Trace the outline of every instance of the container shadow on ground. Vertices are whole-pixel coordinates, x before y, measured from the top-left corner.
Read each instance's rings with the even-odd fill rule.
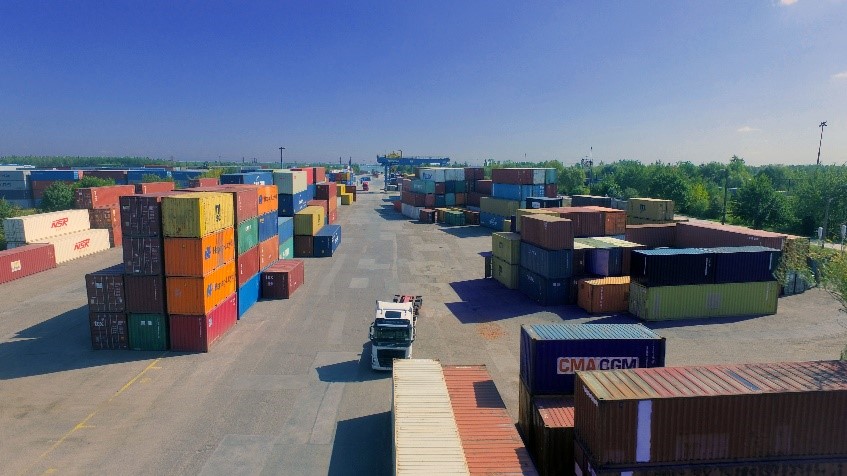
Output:
[[[359,360],[353,360],[321,366],[316,368],[319,380],[326,382],[362,382],[387,378],[391,377],[391,372],[377,372],[371,368],[371,343],[369,342],[364,345]]]
[[[470,280],[453,282],[450,285],[462,301],[444,304],[456,317],[462,324],[492,322],[542,312],[549,312],[557,315],[564,320],[580,319],[590,317],[582,310],[575,306],[566,305],[554,306],[542,306],[534,302],[518,291],[507,289],[494,279],[484,278]]]
[[[699,326],[706,326],[728,324],[740,322],[760,318],[768,315],[748,315],[747,316],[713,317],[689,319],[684,319],[660,321],[645,321],[635,320],[652,329],[658,329],[684,327]]]
[[[399,220],[397,221],[405,220],[409,219],[398,212],[394,210],[393,206],[382,206],[374,209],[381,217],[387,220]]]
[[[0,343],[0,381],[118,363],[147,360],[160,356],[163,352],[145,352],[126,350],[92,350],[91,345],[87,306],[81,306],[25,329],[15,334],[11,341]]]
[[[391,415],[389,411],[361,417],[339,421],[337,424],[328,473],[330,476],[390,475],[392,466],[391,437]]]
[[[440,230],[444,232],[460,238],[477,237],[490,236],[494,231],[481,226],[474,225],[458,226],[444,226],[440,226]]]

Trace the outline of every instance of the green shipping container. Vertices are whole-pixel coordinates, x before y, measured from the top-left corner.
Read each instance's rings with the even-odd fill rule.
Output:
[[[294,258],[294,238],[292,237],[280,244],[279,249],[279,259],[290,259]]]
[[[492,234],[492,251],[494,256],[507,263],[512,265],[516,265],[520,263],[520,247],[521,239],[519,234],[508,232],[496,232]]]
[[[519,283],[519,266],[515,264],[510,264],[496,257],[492,257],[492,273],[494,278],[509,289],[518,289]]]
[[[129,348],[133,350],[150,351],[158,351],[167,350],[169,341],[168,336],[168,321],[166,316],[161,314],[129,314],[127,319],[128,329]]]
[[[480,207],[481,211],[491,213],[506,217],[514,216],[520,207],[520,202],[518,201],[493,198],[494,197],[480,197]]]
[[[465,225],[465,218],[464,213],[460,211],[451,210],[444,213],[445,223],[449,225],[458,226]]]
[[[258,224],[257,217],[253,217],[238,224],[236,234],[237,250],[237,254],[240,255],[246,252],[252,248],[258,245]]]
[[[646,321],[652,321],[697,318],[757,315],[768,315],[776,313],[779,288],[777,281],[760,282],[715,284],[673,286],[647,287],[637,283],[631,283],[629,309],[630,313]]]

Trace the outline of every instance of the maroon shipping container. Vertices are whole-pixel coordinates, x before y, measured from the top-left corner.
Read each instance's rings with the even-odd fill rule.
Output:
[[[535,214],[524,215],[521,220],[521,240],[548,250],[554,250],[573,249],[574,230],[572,221],[567,219],[547,215]]]
[[[419,221],[426,223],[435,223],[436,219],[436,211],[431,209],[421,209],[419,213]]]
[[[529,185],[533,183],[533,173],[532,169],[520,168],[498,168],[496,169],[492,169],[492,180],[494,183],[513,184],[525,184]]]
[[[30,244],[8,250],[0,251],[0,283],[3,283],[51,269],[56,267],[55,251],[53,244]]]
[[[313,236],[295,235],[294,238],[294,257],[313,257]]]
[[[622,235],[626,233],[626,212],[622,210],[598,206],[589,206],[581,208],[593,209],[600,212],[602,217],[603,217],[604,227],[603,235],[607,236],[616,235]]]
[[[446,194],[446,186],[445,182],[436,182],[434,185],[434,194],[438,195],[442,195]]]
[[[545,210],[557,212],[560,217],[573,221],[573,229],[574,237],[595,237],[604,235],[605,225],[604,217],[602,213],[589,207],[556,207]]]
[[[259,273],[260,269],[260,262],[259,258],[260,254],[260,250],[259,246],[255,246],[236,258],[237,276],[237,284],[239,287],[245,284],[252,277]]]
[[[316,183],[316,192],[315,197],[316,199],[325,200],[335,199],[337,196],[337,184],[334,182],[329,182],[325,183]]]
[[[37,200],[42,199],[44,195],[44,191],[48,188],[53,184],[57,182],[61,182],[66,184],[71,185],[75,183],[74,181],[52,180],[47,180],[43,181],[30,181],[32,190],[33,198]]]
[[[720,223],[697,220],[677,223],[675,247],[704,247],[708,248],[717,247],[762,246],[781,250],[788,236],[784,234],[752,229],[740,226],[722,225]]]
[[[188,182],[190,188],[200,187],[215,186],[219,185],[219,178],[197,178],[195,179],[190,179]]]
[[[477,180],[476,182],[475,191],[484,196],[490,196],[492,192],[493,186],[493,180]]]
[[[666,247],[674,247],[676,240],[676,223],[668,223],[666,224],[628,225],[626,227],[625,240],[631,242],[641,244],[649,248]]]
[[[238,315],[237,294],[232,295],[204,316],[198,316],[174,314],[169,316],[169,331],[171,351],[199,352],[208,352],[212,345],[231,328],[236,324]]]
[[[149,314],[166,314],[166,303],[165,280],[162,275],[130,275],[128,274],[124,276],[124,283],[126,299],[126,313]]]
[[[556,184],[547,184],[543,187],[545,187],[545,197],[548,198],[557,198],[558,196],[558,185]]]
[[[532,398],[531,427],[533,445],[528,445],[540,475],[561,475],[566,476],[574,474],[574,419],[573,396],[544,396]]]
[[[175,190],[174,189],[174,182],[170,181],[165,181],[161,182],[156,182],[140,183],[135,185],[137,195],[138,194],[146,194],[161,193]]]
[[[122,232],[124,236],[136,238],[141,237],[162,237],[161,210],[161,201],[163,197],[171,196],[180,192],[165,192],[163,193],[128,196],[120,197],[120,211]]]
[[[118,209],[120,205],[118,199],[123,196],[136,194],[134,185],[115,185],[113,186],[107,186],[84,188],[77,189],[75,193],[75,206],[79,209]]]
[[[236,184],[234,185],[222,185],[207,187],[200,187],[190,190],[193,192],[209,192],[228,193],[232,195],[236,223],[240,223],[251,218],[258,216],[258,197],[257,190],[255,185],[244,185]]]
[[[127,180],[127,170],[86,170],[83,174],[87,177],[93,177],[105,179],[109,179],[114,180],[116,184],[126,184]],[[134,188],[133,186],[133,194],[134,192]]]
[[[844,426],[847,421],[847,361],[818,361],[633,369],[608,371],[578,372],[575,390],[575,432],[598,466],[714,463],[769,459],[840,457],[847,456],[847,440],[844,436]]]
[[[124,237],[123,242],[123,250],[124,268],[126,274],[152,275],[160,275],[164,273],[163,258],[163,245],[162,238],[158,237],[151,238],[147,237],[140,238],[130,237]]]
[[[464,170],[464,177],[466,181],[471,181],[484,179],[484,168],[480,167],[466,167]]]
[[[121,313],[126,312],[125,301],[126,292],[125,291],[123,275],[123,265],[117,265],[85,275],[85,279],[88,301],[88,307],[90,312],[100,312]]]
[[[107,350],[128,349],[128,331],[126,314],[118,313],[90,312],[89,319],[90,331],[93,349],[98,350]]]
[[[259,263],[260,269],[264,269],[271,265],[275,262],[279,260],[279,239],[278,235],[271,236],[271,238],[259,243],[258,247],[259,249]]]
[[[329,208],[328,201],[324,200],[319,200],[315,199],[317,200],[311,200],[307,202],[307,206],[317,206],[323,208],[325,216],[326,215],[328,215],[329,211],[328,206]]]
[[[305,266],[303,260],[280,260],[262,272],[261,281],[261,289],[262,297],[266,299],[289,299],[294,292],[303,284],[305,277]]]
[[[466,203],[467,205],[472,206],[479,207],[480,205],[480,198],[485,195],[476,192],[472,192],[467,194],[467,198]]]

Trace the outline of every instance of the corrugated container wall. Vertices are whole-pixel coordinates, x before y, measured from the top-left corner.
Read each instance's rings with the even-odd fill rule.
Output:
[[[572,249],[574,233],[573,230],[573,224],[570,220],[544,215],[528,215],[523,217],[522,222],[522,240],[548,250],[553,250]]]
[[[520,258],[519,262],[522,267],[547,278],[557,279],[570,277],[573,273],[573,250],[546,250],[542,248],[531,244],[527,242],[520,242]]]
[[[714,283],[714,253],[704,249],[691,248],[687,249],[670,249],[640,250],[632,252],[632,258],[630,274],[634,281],[649,286],[672,286]]]
[[[124,277],[124,283],[126,294],[126,309],[128,313],[151,314],[166,314],[166,298],[164,280],[163,275],[136,275],[126,274]]]
[[[110,245],[109,231],[102,229],[90,229],[70,234],[39,239],[34,241],[36,243],[51,243],[54,247],[56,259],[56,263],[59,264],[109,249]]]
[[[652,321],[696,318],[759,315],[769,315],[777,313],[779,286],[776,281],[763,282],[733,283],[649,287],[633,282],[630,286],[629,312],[643,320]]]
[[[223,193],[205,192],[197,192],[193,193],[184,193],[162,198],[162,221],[164,235],[170,237],[193,237],[198,238],[234,225],[233,201],[229,195]]]
[[[174,195],[178,192],[165,192],[167,193],[130,196],[126,196],[120,197],[121,220],[122,231],[124,235],[130,237],[162,237],[161,200],[165,197]]]
[[[235,259],[236,254],[234,232],[232,227],[206,235],[201,238],[164,238],[165,274],[169,276],[190,276],[201,277],[205,276],[226,263]]]
[[[627,241],[641,244],[650,248],[665,247],[671,247],[675,246],[676,240],[676,223],[670,223],[666,224],[634,225],[627,225],[625,236]]]
[[[262,297],[269,299],[288,299],[300,286],[304,281],[305,273],[303,260],[281,260],[271,266],[262,272],[262,279],[261,288]]]
[[[85,279],[89,311],[94,312],[111,312],[122,313],[126,311],[125,300],[126,295],[124,283],[123,269],[123,265],[117,265],[91,273],[85,275]]]
[[[782,250],[784,244],[787,239],[787,235],[742,227],[738,226],[722,225],[718,223],[702,221],[689,221],[677,224],[675,246],[684,247],[715,247],[738,246],[762,246]]]
[[[168,318],[163,314],[128,314],[127,320],[128,326],[128,336],[129,348],[133,350],[146,351],[162,351],[167,350],[169,346],[168,331]]]
[[[530,450],[539,472],[542,476],[568,476],[574,474],[574,418],[573,397],[549,397],[532,398],[531,437],[533,443]]]
[[[204,315],[208,313],[231,295],[236,292],[236,286],[235,263],[231,261],[220,267],[204,277],[175,277],[167,276],[166,281],[168,314]]]
[[[4,219],[3,228],[7,242],[31,243],[57,236],[83,231],[90,229],[90,223],[88,210],[66,210]]]
[[[569,304],[573,302],[571,291],[572,282],[571,278],[547,278],[520,266],[518,276],[518,287],[521,292],[532,300],[544,306],[548,306],[564,304]]]
[[[169,316],[169,328],[170,346],[172,351],[208,352],[214,342],[235,325],[238,315],[237,296],[234,292],[219,305],[206,315],[185,315],[173,314]]]
[[[771,281],[775,279],[774,275],[780,259],[781,252],[775,249],[757,246],[747,246],[745,247],[731,247],[713,248],[709,250],[715,253],[715,283],[749,282],[756,281]]]
[[[626,312],[629,308],[630,281],[630,277],[610,277],[599,279],[584,279],[579,281],[578,301],[578,305],[588,312],[597,314],[606,313]]]
[[[520,251],[521,239],[520,234],[508,232],[496,232],[492,234],[492,251],[495,257],[509,264],[520,264]]]
[[[3,283],[51,269],[56,267],[56,260],[54,248],[52,244],[34,244],[32,245],[27,245],[9,250],[0,251],[0,283]]]

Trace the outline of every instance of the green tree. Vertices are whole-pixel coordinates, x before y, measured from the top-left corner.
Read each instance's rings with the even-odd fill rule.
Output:
[[[774,189],[768,176],[760,174],[740,188],[731,201],[731,210],[734,216],[755,228],[760,229],[764,227],[777,228],[789,221],[787,199]]]
[[[67,210],[74,207],[74,190],[72,186],[62,182],[53,182],[44,192],[40,208],[45,212]]]
[[[684,212],[697,217],[704,217],[708,215],[710,204],[710,196],[707,187],[701,182],[697,182],[690,187],[689,191],[689,195],[687,199],[687,207]]]
[[[115,183],[113,179],[103,178],[88,176],[83,176],[80,180],[72,184],[72,189],[75,190],[81,188],[85,188],[107,186],[114,185]]]
[[[159,175],[151,174],[143,174],[142,177],[142,183],[160,182],[164,182],[168,181],[172,182],[175,180],[171,176],[165,177],[160,177]]]
[[[676,167],[658,164],[653,164],[648,191],[649,196],[653,198],[669,199],[674,201],[675,206],[675,210],[686,210],[690,186],[687,179]]]
[[[586,176],[584,168],[573,166],[564,168],[558,173],[557,183],[559,192],[567,195],[582,194],[586,193],[588,191],[585,185]]]

